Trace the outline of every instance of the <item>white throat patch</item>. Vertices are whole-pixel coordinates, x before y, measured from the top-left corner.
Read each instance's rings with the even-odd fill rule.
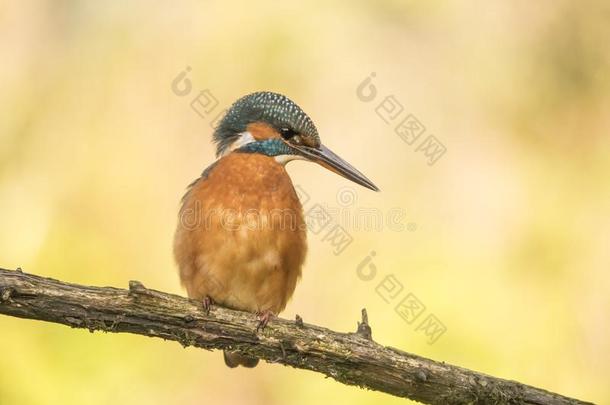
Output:
[[[284,165],[289,162],[293,160],[308,160],[303,157],[304,156],[296,155],[279,155],[274,157],[275,161],[282,165]]]

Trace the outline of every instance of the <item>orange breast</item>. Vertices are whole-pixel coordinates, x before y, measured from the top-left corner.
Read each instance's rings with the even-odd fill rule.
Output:
[[[258,154],[232,153],[219,160],[207,177],[197,181],[188,192],[184,199],[175,236],[174,251],[182,282],[191,298],[202,299],[206,294],[220,304],[238,309],[250,311],[270,310],[277,314],[283,309],[294,291],[306,253],[306,229],[300,204],[291,181],[285,169],[272,158]]]

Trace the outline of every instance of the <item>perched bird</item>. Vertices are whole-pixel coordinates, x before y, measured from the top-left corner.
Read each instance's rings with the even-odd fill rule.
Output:
[[[258,92],[243,97],[232,105],[215,130],[213,137],[217,147],[217,160],[205,170],[201,176],[191,184],[183,198],[174,243],[174,256],[179,268],[180,279],[190,297],[202,301],[207,312],[215,304],[258,314],[258,328],[264,328],[270,318],[283,310],[294,292],[306,254],[306,228],[301,205],[289,176],[284,167],[287,162],[298,159],[315,162],[365,187],[378,191],[377,187],[360,172],[321,144],[317,130],[311,119],[290,99],[280,94],[269,92]],[[224,351],[225,364],[232,368],[238,366],[255,367],[259,359],[236,352]]]

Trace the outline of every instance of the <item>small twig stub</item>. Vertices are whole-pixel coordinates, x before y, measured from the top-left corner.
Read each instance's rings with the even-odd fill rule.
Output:
[[[363,308],[362,311],[362,321],[358,323],[357,329],[357,333],[369,340],[372,340],[372,330],[369,324],[368,323],[368,316],[367,312],[365,308]]]

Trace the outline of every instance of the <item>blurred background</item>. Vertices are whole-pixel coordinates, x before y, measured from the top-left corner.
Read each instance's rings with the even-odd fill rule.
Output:
[[[0,6],[0,266],[79,283],[123,287],[133,278],[149,287],[182,294],[171,249],[179,201],[187,185],[215,159],[211,136],[214,118],[239,97],[255,90],[269,90],[287,94],[313,118],[325,143],[375,181],[383,192],[369,192],[313,164],[298,161],[287,166],[293,181],[305,194],[305,209],[323,205],[349,236],[350,244],[339,247],[324,232],[309,233],[310,251],[302,280],[282,317],[302,316],[304,320],[340,331],[354,331],[362,307],[367,307],[375,341],[410,352],[599,403],[610,403],[610,214],[610,79],[610,6],[602,1],[433,2],[384,0],[373,1],[256,2],[182,2],[178,4],[4,1]],[[307,404],[338,401],[355,404],[404,403],[401,399],[340,384],[315,373],[264,363],[254,370],[227,370],[220,354],[138,336],[95,333],[39,322],[0,317],[0,404]],[[400,305],[415,297],[424,312],[401,317]],[[195,101],[202,92],[218,102],[203,109]],[[363,212],[374,212],[375,227],[357,223]],[[396,132],[402,122],[426,131]]]

